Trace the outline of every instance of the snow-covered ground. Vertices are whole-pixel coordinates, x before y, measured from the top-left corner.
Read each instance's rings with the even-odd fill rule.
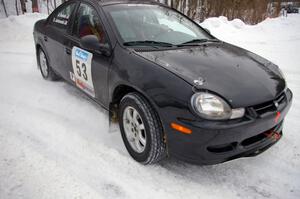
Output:
[[[214,166],[199,166],[183,163],[176,160],[167,160],[158,165],[142,166],[131,159],[123,146],[119,131],[109,129],[107,113],[74,88],[63,82],[50,82],[43,80],[36,66],[34,47],[32,35],[32,28],[35,21],[46,16],[35,14],[13,17],[0,20],[0,159],[0,199],[83,198],[187,198],[191,199],[196,198],[276,198],[300,198],[300,115],[300,15],[291,15],[287,18],[269,19],[255,26],[246,26],[239,19],[229,23],[225,18],[212,18],[202,23],[217,37],[255,52],[269,59],[279,65],[285,73],[289,86],[294,93],[294,102],[285,124],[283,139],[276,145],[261,155],[253,158],[240,159]]]

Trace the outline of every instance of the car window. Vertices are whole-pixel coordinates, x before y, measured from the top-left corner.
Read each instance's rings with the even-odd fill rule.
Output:
[[[79,7],[78,11],[75,17],[74,24],[74,28],[73,33],[75,37],[81,38],[88,35],[95,35],[98,39],[100,43],[106,43],[107,41],[105,35],[104,30],[99,17],[95,9],[87,4],[81,3]]]
[[[70,18],[74,9],[76,4],[75,3],[71,3],[73,4],[70,4],[61,9],[53,18],[52,21],[53,25],[61,29],[65,29],[66,30],[69,23]]]

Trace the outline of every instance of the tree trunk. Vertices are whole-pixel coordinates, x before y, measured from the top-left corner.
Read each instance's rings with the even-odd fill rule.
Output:
[[[20,0],[20,2],[22,13],[23,14],[27,12],[26,7],[25,0]]]
[[[47,0],[47,10],[48,16],[50,14],[49,5],[49,0]]]
[[[38,0],[32,0],[32,12],[39,12],[38,5]]]
[[[17,17],[19,15],[18,4],[18,0],[15,0],[15,5]]]
[[[6,17],[8,17],[7,11],[6,8],[4,1],[5,0],[1,0],[4,10]]]

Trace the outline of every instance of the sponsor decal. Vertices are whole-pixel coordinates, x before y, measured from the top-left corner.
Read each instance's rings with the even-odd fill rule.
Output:
[[[75,76],[73,72],[70,72],[70,78],[74,83],[76,80]]]
[[[75,57],[83,61],[84,62],[86,62],[88,59],[89,53],[86,51],[82,50],[78,48],[76,48],[75,51]]]
[[[93,54],[77,47],[73,47],[72,50],[72,60],[73,72],[71,72],[70,71],[70,76],[71,80],[75,82],[76,86],[92,97],[95,97],[95,93],[93,84],[92,75],[92,62]],[[72,76],[71,73],[73,74]]]

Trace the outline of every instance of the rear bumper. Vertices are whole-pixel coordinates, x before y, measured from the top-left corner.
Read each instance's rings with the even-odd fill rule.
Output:
[[[229,121],[197,121],[180,118],[176,118],[178,123],[191,129],[193,134],[188,135],[180,133],[169,127],[168,128],[168,148],[170,156],[171,156],[184,161],[197,164],[216,164],[242,157],[246,157],[255,156],[263,152],[279,141],[282,136],[282,132],[284,119],[291,105],[292,99],[292,92],[288,89],[286,94],[287,98],[286,103],[275,111],[255,118],[250,117],[246,117],[242,119]],[[279,117],[277,112],[281,112]]]

